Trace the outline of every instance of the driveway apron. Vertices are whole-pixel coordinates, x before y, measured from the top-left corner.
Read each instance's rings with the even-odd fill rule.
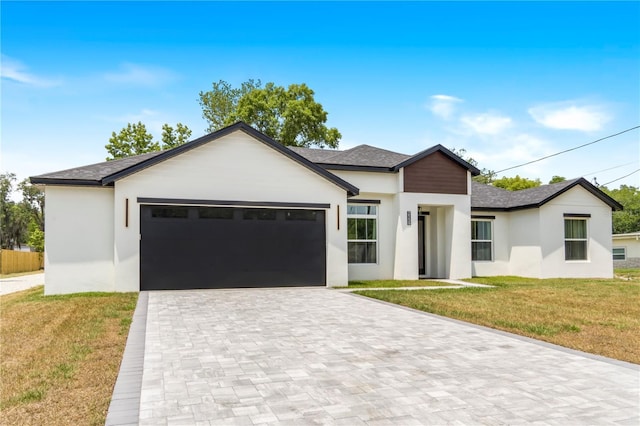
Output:
[[[295,288],[291,289],[244,289],[149,292],[145,347],[138,422],[143,425],[185,424],[342,424],[346,425],[479,424],[640,424],[640,370],[634,365],[608,360],[400,307],[326,289]]]

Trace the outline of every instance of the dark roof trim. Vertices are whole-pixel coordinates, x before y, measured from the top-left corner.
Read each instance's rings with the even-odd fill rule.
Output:
[[[367,199],[353,199],[353,198],[348,201],[349,204],[381,204],[381,200]]]
[[[382,167],[376,166],[367,166],[349,165],[345,165],[322,163],[315,163],[324,169],[331,170],[359,171],[368,172],[397,173],[397,170],[393,170],[393,168]]]
[[[99,181],[93,180],[84,180],[62,179],[53,179],[34,177],[30,177],[30,182],[35,185],[43,184],[47,185],[66,186],[96,186],[100,187],[104,186]]]
[[[298,208],[325,209],[329,209],[331,205],[328,203],[311,203],[289,202],[273,202],[251,201],[210,200],[194,199],[155,198],[138,197],[136,202],[143,204],[165,204],[188,205],[221,206],[235,206],[258,207],[275,207]]]
[[[472,215],[471,218],[474,219],[479,219],[492,220],[496,219],[496,216],[490,215]]]
[[[401,168],[406,167],[438,151],[439,151],[453,161],[457,163],[462,167],[466,169],[471,172],[472,176],[476,176],[481,173],[479,169],[469,163],[453,153],[442,145],[438,144],[430,148],[418,153],[404,161],[393,167],[392,171],[397,171]]]
[[[584,178],[579,178],[573,183],[540,202],[539,205],[542,205],[548,202],[572,188],[579,185],[608,205],[614,210],[623,210],[623,206],[615,200],[609,196],[589,182]]]
[[[293,160],[303,166],[328,180],[347,191],[349,195],[356,195],[360,192],[358,188],[331,173],[277,142],[243,122],[239,122],[194,140],[170,150],[163,152],[156,156],[102,179],[102,184],[107,185],[125,177],[183,153],[230,134],[238,130],[242,131]]]

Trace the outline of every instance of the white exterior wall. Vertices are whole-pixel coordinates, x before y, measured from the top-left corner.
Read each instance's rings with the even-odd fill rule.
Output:
[[[535,208],[510,212],[510,224],[509,228],[510,240],[510,245],[509,249],[510,255],[508,275],[515,275],[524,277],[541,278],[542,253],[540,244],[541,242],[542,234],[546,232],[546,225],[541,221],[539,209]]]
[[[612,220],[610,207],[581,187],[577,186],[544,205],[540,209],[540,222],[544,224],[544,231],[541,235],[541,247],[543,259],[541,270],[541,278],[565,277],[570,278],[609,278],[613,277],[613,264],[611,250],[612,239],[611,226]],[[564,213],[577,214],[591,214],[587,222],[588,244],[588,259],[584,261],[566,261],[564,250]]]
[[[399,191],[399,173],[361,172],[357,171],[329,170],[334,174],[359,188],[361,193],[353,199],[360,199],[381,200],[378,209],[378,236],[377,245],[378,251],[376,264],[348,264],[348,272],[349,280],[365,280],[392,279],[394,267],[397,213],[395,205],[396,195]]]
[[[536,278],[578,278],[597,277],[608,278],[613,276],[613,266],[611,254],[611,208],[581,187],[577,186],[540,207],[503,213],[473,211],[473,215],[495,216],[494,225],[494,262],[473,262],[473,275],[478,276],[513,275]],[[588,261],[566,261],[564,250],[564,214],[590,214],[588,221]]]
[[[139,291],[140,281],[139,271],[140,205],[137,201],[137,197],[238,201],[320,203],[330,204],[330,208],[326,210],[327,262],[327,286],[347,285],[346,191],[241,131],[238,131],[184,153],[117,181],[115,187],[115,279],[117,291]],[[129,228],[124,225],[125,201],[129,198]],[[337,225],[337,208],[340,204],[340,230]]]
[[[511,217],[510,213],[473,211],[472,216],[489,216],[494,216],[492,231],[493,233],[493,261],[472,261],[472,276],[492,276],[507,275],[511,274],[510,266],[511,264],[511,237],[512,233],[511,226]],[[469,250],[471,250],[471,241],[469,244]]]
[[[359,199],[380,200],[378,207],[377,240],[377,263],[373,264],[349,264],[348,267],[349,280],[365,280],[392,279],[393,277],[395,250],[395,226],[397,214],[395,207],[395,196],[384,194],[362,193],[353,199]]]
[[[400,181],[399,181],[401,173],[373,172],[348,171],[342,170],[329,170],[330,172],[357,187],[360,191],[360,198],[363,198],[362,193],[393,194],[401,192]]]
[[[113,218],[114,214],[113,197],[113,188],[91,187],[45,186],[45,295],[98,291],[114,291],[114,259]]]

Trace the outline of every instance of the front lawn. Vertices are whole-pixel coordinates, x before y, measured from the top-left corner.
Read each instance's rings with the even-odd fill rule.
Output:
[[[526,336],[591,353],[640,364],[640,282],[619,280],[555,279],[540,280],[516,277],[493,277],[489,278],[475,278],[469,281],[496,286],[492,288],[467,288],[432,291],[426,290],[402,291],[398,290],[358,291],[359,294],[429,312]]]
[[[620,278],[627,280],[634,281],[640,281],[640,268],[622,268],[618,269],[615,269],[615,275]]]
[[[406,287],[431,287],[454,286],[454,284],[443,282],[427,280],[375,280],[373,281],[350,281],[348,287],[349,288],[383,288]]]
[[[113,390],[137,298],[137,293],[88,293],[63,296],[43,296],[43,286],[7,295],[0,296],[0,321],[2,325],[0,332],[0,399],[1,423],[20,425],[86,424],[103,425]]]

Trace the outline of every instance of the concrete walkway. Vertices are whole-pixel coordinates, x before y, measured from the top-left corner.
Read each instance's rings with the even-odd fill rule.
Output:
[[[0,295],[3,295],[15,292],[24,290],[40,285],[44,285],[44,273],[37,273],[33,274],[20,276],[10,278],[0,279]]]
[[[351,292],[375,290],[375,291],[388,290],[428,290],[451,289],[458,289],[466,287],[483,287],[490,288],[494,286],[489,285],[473,283],[458,280],[448,279],[426,279],[423,281],[441,283],[444,285],[432,286],[424,286],[402,287],[338,287],[333,289],[335,290],[345,292]]]
[[[640,368],[636,365],[606,359],[353,295],[324,289],[252,289],[149,292],[145,323],[140,327],[135,319],[128,342],[145,342],[137,357],[143,357],[138,378],[128,375],[129,386],[120,386],[120,393],[139,394],[139,400],[114,397],[106,424],[176,425],[265,424],[399,425],[428,424],[519,424],[528,423],[565,425],[640,424]]]

